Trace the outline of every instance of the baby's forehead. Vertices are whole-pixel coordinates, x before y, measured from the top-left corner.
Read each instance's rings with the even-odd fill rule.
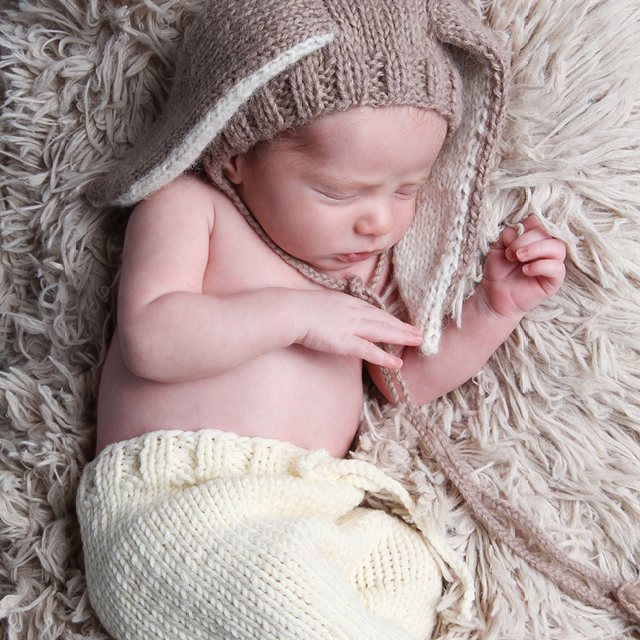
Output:
[[[279,151],[295,153],[310,153],[320,158],[325,155],[339,154],[351,144],[366,136],[389,135],[402,131],[411,122],[429,122],[435,130],[447,131],[447,120],[434,111],[408,105],[384,107],[357,107],[344,111],[339,111],[319,116],[295,129],[283,132],[277,138],[263,143],[261,147],[271,147]]]
[[[291,157],[299,156],[311,161],[334,155],[339,152],[338,140],[333,132],[322,122],[323,118],[317,118],[299,127],[281,132],[274,138],[260,142],[246,153],[247,157],[262,162],[280,158],[284,156]]]
[[[300,179],[341,181],[356,184],[387,184],[395,180],[404,183],[425,183],[446,139],[447,121],[433,111],[393,107],[378,108],[364,107],[320,117],[294,131],[288,132],[254,149],[247,158],[248,166],[262,170],[267,168],[271,179],[278,179],[284,176],[287,180],[295,176]]]

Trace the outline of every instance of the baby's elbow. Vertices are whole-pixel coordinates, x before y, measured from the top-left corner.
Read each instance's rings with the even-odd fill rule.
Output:
[[[140,378],[158,382],[163,381],[163,373],[161,363],[158,361],[157,352],[153,337],[149,332],[129,328],[127,329],[120,329],[120,347],[123,361],[128,370],[134,375]]]

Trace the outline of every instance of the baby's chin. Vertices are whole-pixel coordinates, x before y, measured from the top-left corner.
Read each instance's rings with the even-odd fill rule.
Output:
[[[367,283],[374,274],[380,258],[380,253],[359,253],[337,254],[333,257],[308,263],[317,271],[335,278],[347,280],[355,276],[359,276]]]

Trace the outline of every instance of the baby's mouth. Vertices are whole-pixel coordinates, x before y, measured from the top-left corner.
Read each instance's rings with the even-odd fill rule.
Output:
[[[338,254],[339,259],[345,262],[353,263],[358,262],[364,261],[375,255],[375,252],[362,252],[358,253]]]

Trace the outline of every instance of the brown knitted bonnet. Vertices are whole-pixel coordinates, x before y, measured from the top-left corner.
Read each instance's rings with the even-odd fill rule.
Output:
[[[437,110],[449,122],[449,136],[427,186],[420,192],[414,225],[393,250],[394,274],[412,320],[424,332],[424,353],[436,352],[442,319],[474,253],[486,183],[504,117],[507,63],[495,37],[460,0],[207,0],[185,33],[171,93],[160,117],[116,166],[92,186],[89,197],[94,203],[129,206],[153,193],[193,166],[205,164],[212,181],[243,207],[220,169],[226,160],[318,116],[356,106],[410,105]]]

